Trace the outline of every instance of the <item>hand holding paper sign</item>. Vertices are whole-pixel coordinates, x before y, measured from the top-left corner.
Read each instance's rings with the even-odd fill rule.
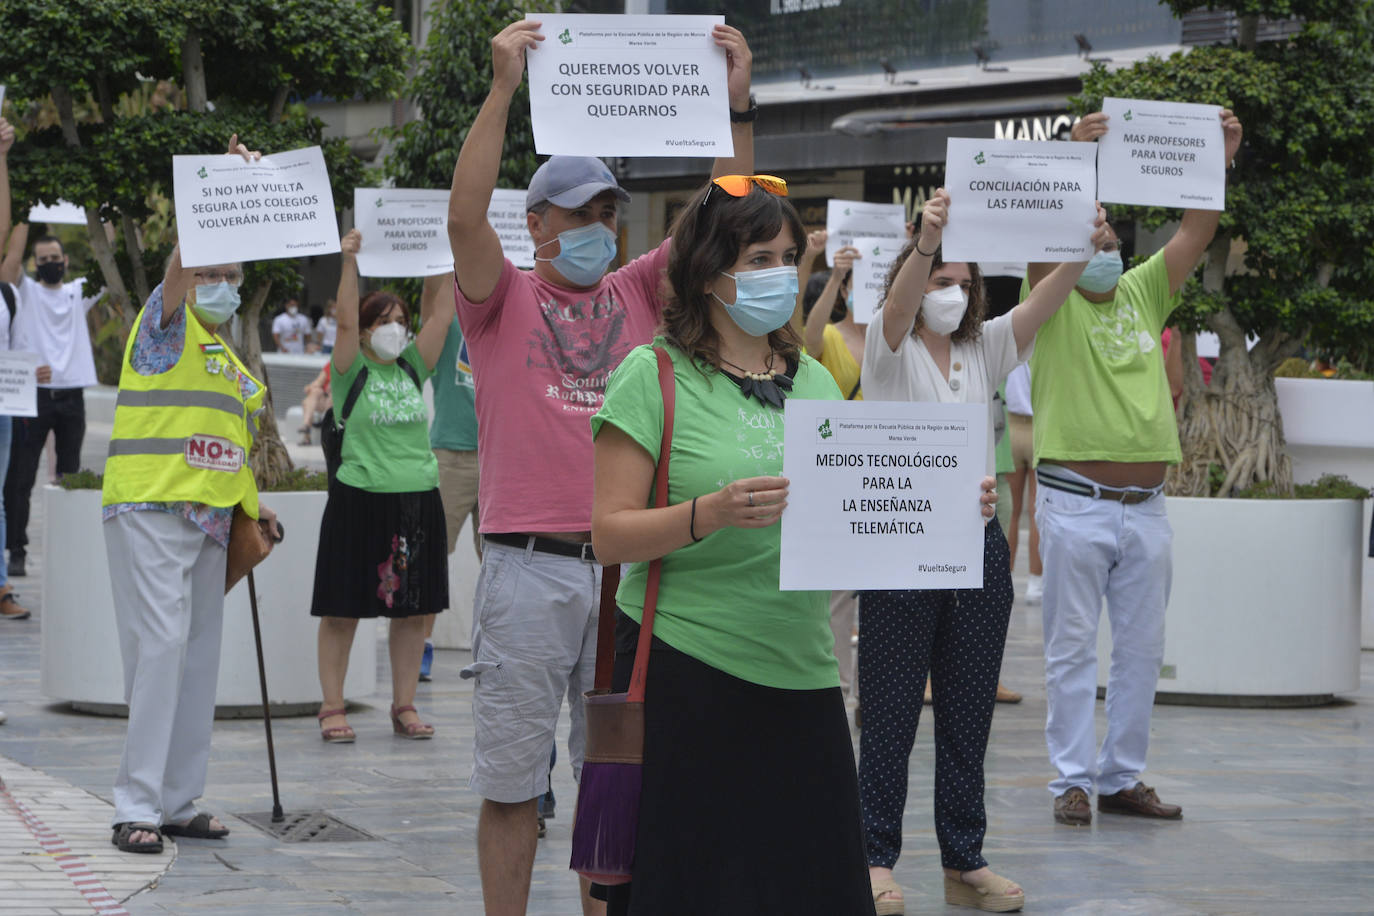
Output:
[[[232,135],[228,145],[227,155],[240,155],[247,162],[259,161],[262,157],[262,152],[255,150],[250,151],[244,144],[239,142],[237,133]]]
[[[749,97],[751,84],[752,54],[742,32],[735,28],[724,24],[716,24],[712,30],[712,38],[716,45],[724,49],[727,56],[727,87],[730,109],[742,113],[750,107]],[[750,167],[730,172],[722,172],[718,174],[752,173],[752,164]]]
[[[538,20],[524,19],[509,24],[491,40],[493,75],[492,92],[515,93],[523,79],[526,65],[525,51],[538,47],[545,37],[540,31],[542,23]]]
[[[906,336],[912,328],[923,300],[934,260],[942,241],[944,229],[948,222],[951,199],[949,194],[942,186],[926,201],[921,214],[919,233],[892,282],[886,302],[882,306],[883,333],[885,341],[893,352],[897,352]]]
[[[45,364],[37,367],[35,371],[36,381],[40,384],[47,384],[51,382],[52,376],[51,366]]]

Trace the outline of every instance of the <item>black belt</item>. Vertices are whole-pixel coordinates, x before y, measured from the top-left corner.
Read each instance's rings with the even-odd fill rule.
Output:
[[[1098,484],[1087,484],[1051,475],[1037,470],[1036,474],[1038,485],[1087,497],[1119,502],[1128,505],[1141,504],[1162,492],[1162,486],[1151,489],[1128,489],[1109,487]]]
[[[596,559],[590,542],[576,543],[555,539],[515,533],[494,533],[483,536],[488,540],[498,544],[524,549],[532,547],[536,551],[580,559],[585,562],[595,563]]]

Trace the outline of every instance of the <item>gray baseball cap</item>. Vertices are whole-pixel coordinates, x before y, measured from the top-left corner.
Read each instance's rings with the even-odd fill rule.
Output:
[[[593,157],[557,156],[552,157],[537,169],[529,184],[526,200],[527,210],[545,201],[566,209],[580,207],[605,190],[611,190],[620,201],[629,202],[631,195],[620,187],[613,174],[601,160]]]

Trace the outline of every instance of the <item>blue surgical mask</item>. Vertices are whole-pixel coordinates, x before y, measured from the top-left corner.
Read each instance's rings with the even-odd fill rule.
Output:
[[[732,274],[722,271],[722,275],[732,278],[736,284],[735,303],[727,303],[712,291],[713,296],[723,305],[730,318],[749,335],[761,337],[783,326],[791,317],[795,309],[798,290],[797,270],[795,266],[782,266],[774,268]]]
[[[618,251],[615,234],[601,222],[594,222],[585,226],[560,232],[557,237],[537,246],[536,250],[557,241],[560,246],[560,253],[552,258],[536,258],[536,260],[551,262],[561,275],[577,286],[587,287],[595,285],[601,278]]]
[[[1091,293],[1107,293],[1116,286],[1123,272],[1122,258],[1119,250],[1112,251],[1099,251],[1091,258],[1076,285]]]
[[[216,284],[197,284],[196,289],[196,300],[193,306],[194,312],[208,325],[217,326],[228,320],[236,313],[241,301],[237,287],[223,281]]]

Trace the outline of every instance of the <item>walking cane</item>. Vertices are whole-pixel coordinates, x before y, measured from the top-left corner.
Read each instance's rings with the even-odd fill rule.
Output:
[[[251,569],[247,574],[251,614],[254,632],[262,701],[262,707],[273,799],[272,823],[280,823],[284,821],[284,812],[280,802],[268,695],[254,575]],[[278,543],[284,538],[284,529],[279,520],[277,526],[277,535],[273,540]]]

